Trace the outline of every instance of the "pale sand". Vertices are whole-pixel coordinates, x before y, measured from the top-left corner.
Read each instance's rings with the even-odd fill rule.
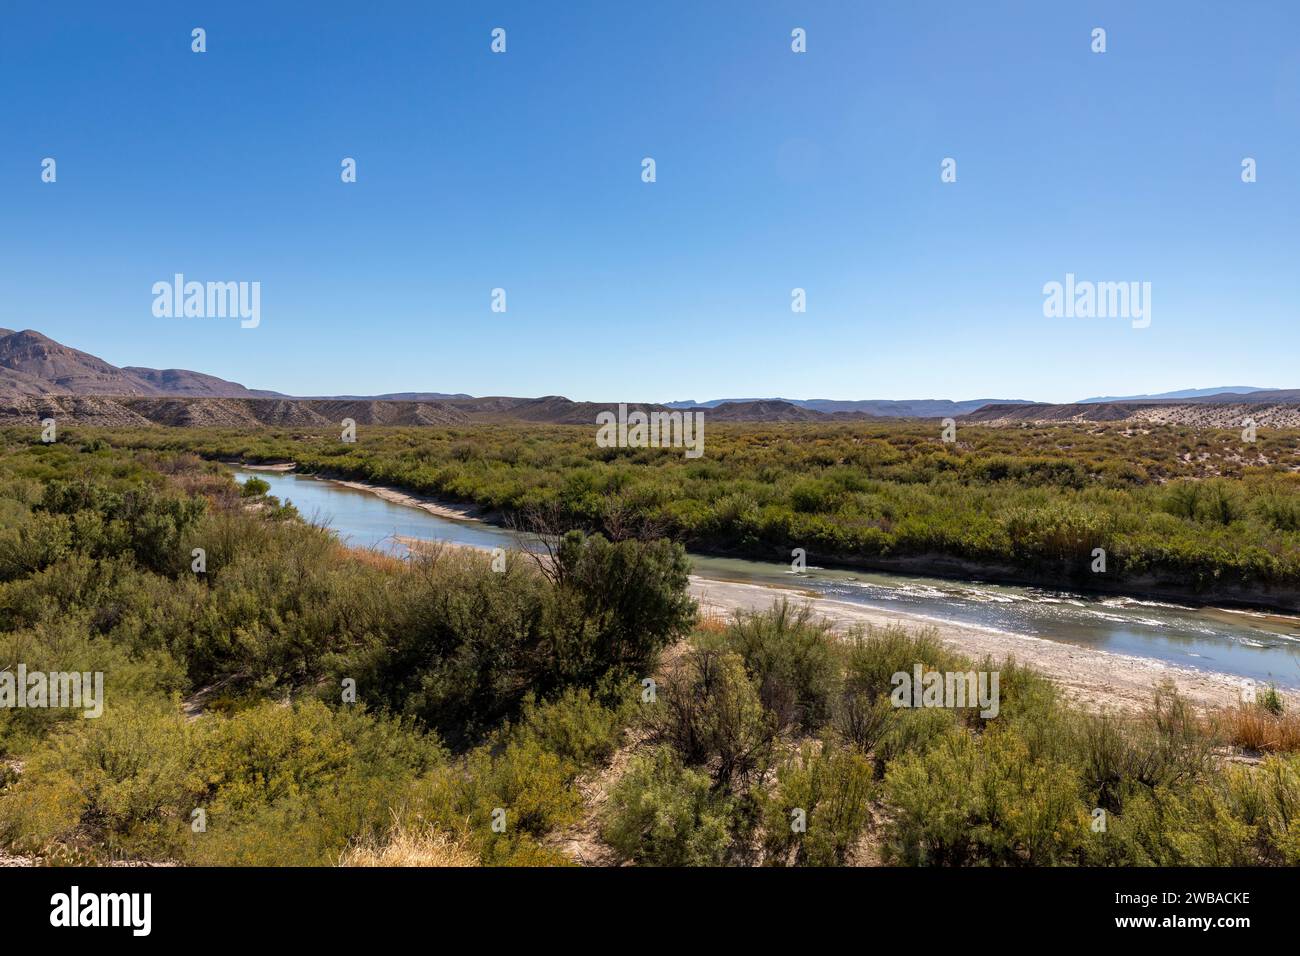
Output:
[[[1170,680],[1188,700],[1203,706],[1228,706],[1240,701],[1243,679],[1229,675],[1177,666],[1151,659],[1093,649],[1026,635],[988,630],[954,623],[934,621],[914,614],[876,609],[810,594],[799,590],[691,577],[691,590],[703,609],[727,615],[738,610],[763,610],[784,595],[797,604],[809,603],[817,614],[840,628],[865,625],[883,626],[897,623],[912,628],[932,626],[943,641],[976,660],[988,654],[998,661],[1013,655],[1018,662],[1031,666],[1053,679],[1068,697],[1093,710],[1108,707],[1130,710],[1141,708],[1151,701],[1154,688],[1164,680]],[[1300,694],[1283,692],[1293,705],[1300,704]]]
[[[235,466],[251,471],[256,471],[280,473],[286,473],[294,471],[296,467],[296,463],[290,462],[267,464],[253,464],[235,460],[221,462],[224,464]]]
[[[456,520],[485,520],[489,513],[476,505],[467,505],[436,498],[414,495],[388,487],[363,482],[338,479],[329,479],[336,484],[357,490],[367,491],[391,503],[418,508],[436,516]]]

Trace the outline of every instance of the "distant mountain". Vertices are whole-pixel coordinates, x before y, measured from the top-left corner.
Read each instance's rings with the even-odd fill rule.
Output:
[[[1247,393],[1239,394],[1227,392],[1222,392],[1186,399],[1185,402],[1200,404],[1223,404],[1234,403],[1259,404],[1292,403],[1300,401],[1300,389],[1259,389]]]
[[[393,425],[461,425],[479,422],[520,422],[593,425],[599,412],[618,409],[617,403],[577,402],[555,395],[532,398],[501,396],[473,397],[463,393],[401,392],[370,396],[289,397],[190,370],[119,367],[30,330],[0,329],[0,421],[37,421],[49,414],[86,424],[127,425],[320,426],[350,418],[359,423]],[[1177,423],[1227,427],[1249,416],[1264,425],[1300,425],[1300,389],[1265,389],[1240,385],[1120,398],[1094,398],[1063,406],[1010,399],[944,400],[719,399],[705,402],[683,401],[661,405],[628,403],[627,407],[645,412],[699,409],[713,422],[808,422],[879,418],[920,418],[963,417],[967,421],[1001,425],[1062,421]]]
[[[771,402],[783,403],[826,414],[863,415],[881,417],[910,417],[931,418],[964,415],[990,404],[1035,404],[1023,399],[985,399],[956,401],[932,399],[916,400],[837,400],[815,399],[809,400],[780,398],[752,399],[723,399],[704,402],[682,401],[667,403],[670,408],[715,408],[724,404],[744,403],[749,404]]]
[[[155,394],[162,396],[183,397],[279,397],[280,393],[264,390],[248,389],[239,384],[206,374],[180,369],[167,369],[163,370],[129,366],[121,369],[156,389]]]
[[[1082,404],[1160,400],[1166,399],[1179,400],[1227,395],[1234,396],[1250,393],[1275,390],[1248,386],[1225,386],[1216,388],[1190,389],[1153,394],[1085,398],[1074,404]]]
[[[464,393],[416,392],[398,392],[364,396],[354,395],[311,396],[315,398],[350,401],[368,399],[372,400],[425,402],[458,399],[470,399],[474,397]]]
[[[33,330],[15,331],[0,328],[0,397],[68,395],[125,396],[137,397],[160,396],[232,398],[243,397],[274,397],[278,393],[254,390],[210,375],[178,369],[161,370],[141,367],[117,367],[95,356],[61,344]]]

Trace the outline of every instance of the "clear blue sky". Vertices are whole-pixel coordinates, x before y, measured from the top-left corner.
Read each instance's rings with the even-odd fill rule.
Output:
[[[1300,4],[1292,3],[661,2],[392,3],[98,2],[5,5],[0,41],[0,326],[35,329],[119,364],[185,367],[299,395],[419,390],[637,401],[767,395],[839,398],[1014,397],[1054,400],[1216,385],[1300,386]],[[1124,320],[1044,319],[1041,287],[1070,271],[1082,278],[1152,282],[1152,327],[1136,331]],[[154,318],[150,287],[179,271],[191,279],[261,281],[262,326],[246,331],[230,320]],[[356,157],[359,183],[340,183],[342,157]],[[790,313],[790,289],[807,289],[808,313]],[[1258,160],[1258,183],[1239,181],[1243,156]],[[489,311],[491,288],[507,289],[508,313]],[[192,27],[207,29],[208,53],[190,52]],[[489,32],[507,29],[508,53],[492,55]],[[794,26],[807,28],[808,53],[789,51]],[[39,181],[44,156],[57,158],[58,183]],[[1092,27],[1108,30],[1108,52],[1090,52]],[[957,159],[958,182],[940,183],[939,162]],[[658,182],[641,183],[642,157],[656,158]]]

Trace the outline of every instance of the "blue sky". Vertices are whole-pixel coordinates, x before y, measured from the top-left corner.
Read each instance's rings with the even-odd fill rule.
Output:
[[[0,44],[0,327],[31,328],[120,364],[191,368],[295,394],[437,391],[647,401],[767,395],[832,398],[1017,397],[1052,400],[1218,385],[1300,386],[1300,180],[1300,6],[1293,3],[656,2],[283,4],[168,2],[7,5]],[[233,320],[154,318],[150,287],[179,271],[189,279],[261,282],[262,325],[244,330]],[[1150,281],[1152,323],[1043,317],[1042,285],[1070,273],[1098,281]],[[342,157],[357,159],[358,183],[339,182]],[[190,30],[205,27],[209,52],[191,53]],[[790,52],[792,28],[807,29],[808,53]],[[790,312],[791,288],[807,289],[807,313]],[[491,29],[507,29],[507,53],[490,53]],[[942,158],[957,159],[957,183],[940,183]],[[1258,183],[1240,182],[1244,156],[1257,159]],[[58,182],[41,183],[40,161],[57,159]],[[1090,52],[1090,31],[1107,29],[1107,53]],[[492,288],[506,288],[508,312],[490,311]],[[657,183],[640,181],[644,156],[657,160]]]

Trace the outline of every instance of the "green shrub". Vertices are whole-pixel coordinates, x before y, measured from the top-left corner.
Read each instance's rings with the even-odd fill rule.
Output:
[[[809,742],[777,769],[776,789],[764,801],[765,846],[769,863],[808,866],[837,866],[846,864],[859,837],[871,821],[870,802],[873,796],[873,767],[860,753],[825,742],[820,746]]]
[[[525,698],[520,719],[516,725],[508,725],[499,735],[502,740],[533,740],[543,749],[573,763],[577,767],[586,768],[606,763],[617,749],[624,729],[631,717],[638,688],[627,686],[616,692],[616,706],[612,707],[600,704],[591,691],[585,688],[570,688],[555,700],[539,704],[531,695]]]
[[[265,496],[271,489],[271,485],[263,479],[254,476],[246,479],[241,486],[240,492],[242,497],[247,498],[255,498]]]
[[[882,628],[869,628],[852,633],[846,639],[846,685],[852,691],[874,699],[881,695],[888,697],[895,685],[891,682],[893,675],[900,672],[911,674],[915,665],[920,664],[927,670],[952,671],[970,670],[970,661],[946,647],[933,627],[913,631],[896,624]]]
[[[191,810],[199,806],[197,796],[202,784],[195,772],[194,759],[209,728],[187,722],[176,708],[146,705],[109,708],[102,718],[67,724],[51,735],[46,745],[30,755],[20,779],[0,801],[0,841],[26,852],[45,852],[54,844],[97,850],[110,857],[174,858],[182,853]]]
[[[1054,865],[1077,860],[1088,838],[1090,817],[1079,797],[1078,780],[1072,768],[1054,761],[1031,760],[1023,741],[1006,732],[990,732],[977,736],[966,730],[953,730],[923,753],[906,754],[890,764],[885,776],[885,801],[889,811],[886,850],[889,860],[921,865]]]
[[[873,697],[847,689],[838,700],[831,725],[839,737],[864,755],[870,755],[883,740],[900,713],[886,696]]]
[[[1083,717],[1080,722],[1080,769],[1083,788],[1095,805],[1114,812],[1123,810],[1126,796],[1139,787],[1148,790],[1176,788],[1197,781],[1212,768],[1216,739],[1208,735],[1184,698],[1167,686],[1158,690],[1148,711],[1137,720],[1126,720],[1106,714]]]
[[[264,702],[228,718],[213,716],[190,722],[175,706],[148,704],[115,706],[98,719],[66,725],[32,753],[19,780],[0,800],[0,840],[33,852],[49,852],[58,847],[83,847],[99,855],[186,860],[215,864],[295,862],[319,865],[337,857],[355,835],[381,833],[390,822],[390,810],[419,775],[439,766],[446,758],[436,740],[417,735],[393,722],[350,711],[332,712],[316,701],[290,706]],[[204,810],[206,830],[193,831],[194,811]]]
[[[794,726],[806,732],[818,731],[830,717],[841,679],[841,664],[836,637],[827,623],[816,621],[809,605],[796,607],[783,599],[764,612],[739,612],[722,636],[726,646],[742,656],[747,670],[757,685],[764,706],[775,715],[782,726]]]
[[[657,701],[649,715],[653,737],[659,742],[669,744],[687,765],[707,767],[721,786],[729,787],[762,775],[770,764],[776,732],[776,720],[764,707],[739,655],[710,646],[693,647],[656,697]]]
[[[885,728],[872,754],[877,776],[883,776],[888,766],[894,761],[906,755],[924,755],[935,745],[944,741],[958,725],[958,718],[955,711],[944,708],[895,708],[891,706]]]
[[[611,792],[602,831],[602,837],[622,859],[650,866],[717,866],[726,862],[734,844],[732,828],[737,813],[730,799],[714,791],[709,775],[685,767],[670,747],[657,747],[648,754],[634,758],[628,770]]]

